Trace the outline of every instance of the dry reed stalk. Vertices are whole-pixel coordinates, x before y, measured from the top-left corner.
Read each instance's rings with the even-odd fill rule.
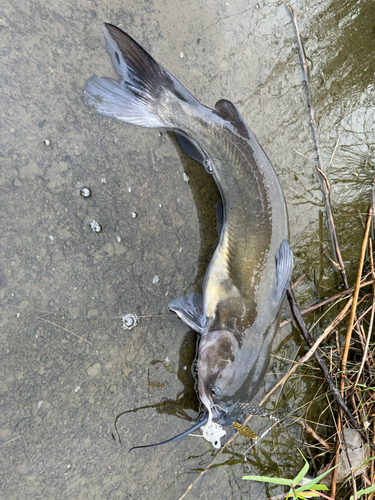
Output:
[[[291,286],[292,290],[293,289],[306,277],[306,274],[304,273],[298,278],[297,279]]]
[[[370,478],[374,478],[375,476],[375,462],[373,459],[370,464]],[[375,418],[373,421],[373,432],[372,441],[375,446]],[[375,457],[375,452],[372,448],[371,451],[371,457]],[[375,497],[375,493],[372,493],[369,498],[370,499],[371,497],[371,499]]]
[[[367,357],[373,326],[374,319],[375,305],[375,281],[372,284],[372,307],[367,337],[366,341],[365,350],[361,364],[360,368],[353,386],[355,388],[361,376]],[[370,264],[371,274],[373,279],[375,278],[375,274],[373,256],[372,241],[370,237],[368,241],[369,248]],[[371,371],[369,371],[370,377],[371,380]]]
[[[362,245],[358,269],[357,277],[355,285],[355,289],[353,293],[353,300],[351,312],[349,319],[349,323],[342,357],[341,368],[342,372],[340,382],[340,390],[342,397],[344,394],[345,374],[351,338],[354,322],[359,293],[360,284],[362,275],[363,267],[369,234],[370,227],[372,219],[372,209],[370,204],[368,211],[365,230]]]

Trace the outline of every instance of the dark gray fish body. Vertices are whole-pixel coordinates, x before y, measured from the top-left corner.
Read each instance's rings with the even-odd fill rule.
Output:
[[[237,403],[250,401],[258,391],[269,363],[271,345],[277,328],[280,309],[292,270],[292,255],[288,242],[288,228],[286,208],[281,186],[271,164],[254,136],[232,103],[224,100],[218,102],[213,110],[203,106],[170,74],[150,57],[138,44],[116,27],[107,24],[103,26],[108,51],[121,81],[92,77],[85,86],[87,103],[94,106],[100,114],[140,126],[173,130],[183,151],[204,165],[213,176],[220,190],[224,206],[219,243],[207,271],[203,289],[203,298],[196,294],[178,298],[169,305],[188,325],[201,334],[198,357],[199,396],[211,420],[224,424],[229,423],[242,413]]]

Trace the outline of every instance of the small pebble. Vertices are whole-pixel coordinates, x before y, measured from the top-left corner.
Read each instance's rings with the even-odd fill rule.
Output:
[[[153,284],[155,284],[159,283],[160,280],[158,276],[156,275],[155,275],[152,281]]]
[[[54,241],[54,237],[51,235],[50,234],[49,239],[52,241]]]
[[[90,197],[92,194],[92,193],[91,189],[87,187],[83,187],[80,191],[80,195],[86,198]]]
[[[68,464],[67,467],[67,469],[70,469],[71,468],[71,464]]]
[[[100,374],[101,368],[101,367],[100,363],[95,363],[87,369],[87,373],[90,377],[94,377]]]
[[[119,244],[121,241],[121,237],[120,236],[116,236],[116,239]]]
[[[128,191],[129,193],[132,192],[132,188],[130,187],[128,187]]]
[[[184,56],[184,54],[181,50],[180,54],[180,58],[183,58]]]
[[[101,178],[101,183],[106,184],[106,178]]]
[[[51,143],[52,142],[48,139],[46,139],[43,141],[46,146],[49,146]]]
[[[133,218],[137,218],[138,214],[136,212],[132,212],[131,217]]]
[[[99,233],[102,231],[102,227],[101,226],[97,221],[93,220],[94,221],[90,222],[90,227],[94,232]]]
[[[76,394],[80,389],[80,386],[77,386],[75,389]]]
[[[185,172],[183,175],[183,179],[186,183],[187,182],[189,181],[189,177]]]
[[[160,202],[158,205],[159,208],[162,208],[163,206]]]

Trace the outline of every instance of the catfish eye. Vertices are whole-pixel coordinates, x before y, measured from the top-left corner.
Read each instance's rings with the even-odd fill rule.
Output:
[[[211,391],[211,395],[214,397],[220,397],[221,395],[221,391],[219,387],[213,386],[212,385]]]

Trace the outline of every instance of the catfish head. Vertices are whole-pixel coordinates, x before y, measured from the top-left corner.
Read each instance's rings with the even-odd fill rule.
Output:
[[[244,413],[238,403],[243,402],[249,403],[257,393],[264,378],[269,362],[272,342],[276,328],[272,324],[264,336],[257,335],[255,331],[245,333],[244,337],[235,334],[227,330],[210,331],[202,335],[199,347],[198,366],[199,396],[207,411],[212,414],[212,419],[222,425],[229,425]]]
[[[198,371],[199,393],[200,398],[207,410],[212,412],[212,418],[218,423],[227,425],[232,422],[229,420],[238,401],[234,399],[235,394],[242,384],[247,375],[244,369],[242,377],[239,369],[240,347],[238,341],[233,333],[226,330],[219,330],[205,333],[201,338],[199,346],[198,361]]]

